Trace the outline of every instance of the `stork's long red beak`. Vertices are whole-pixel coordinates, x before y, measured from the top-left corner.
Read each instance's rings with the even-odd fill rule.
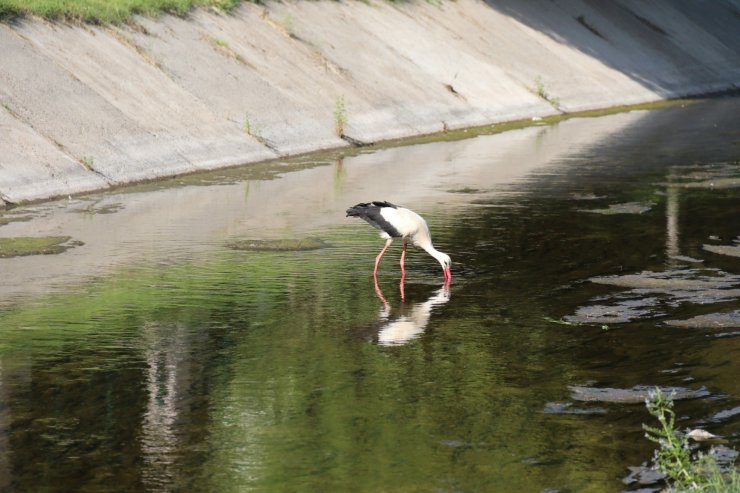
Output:
[[[443,271],[445,284],[449,284],[451,282],[452,278],[451,269],[449,268],[444,268]]]

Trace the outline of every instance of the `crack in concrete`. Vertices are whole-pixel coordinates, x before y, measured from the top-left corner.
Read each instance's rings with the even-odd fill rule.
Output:
[[[373,144],[373,142],[366,142],[352,137],[346,134],[342,133],[339,137],[350,144],[355,147],[364,147],[369,146]]]

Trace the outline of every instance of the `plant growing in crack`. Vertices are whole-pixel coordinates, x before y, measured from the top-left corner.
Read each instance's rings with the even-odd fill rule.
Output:
[[[80,158],[80,162],[86,169],[90,171],[94,171],[94,158],[91,156],[84,156]]]
[[[262,140],[261,129],[254,125],[251,121],[248,113],[245,113],[243,127],[244,132],[248,135],[252,136],[258,140]]]
[[[214,37],[210,35],[204,34],[205,37],[208,41],[216,50],[220,52],[224,55],[238,62],[243,64],[247,64],[246,60],[235,50],[231,47],[227,41],[223,39]]]
[[[560,99],[549,94],[546,89],[543,81],[541,76],[538,75],[535,79],[535,87],[534,92],[537,96],[546,101],[553,106],[556,110],[560,111]]]
[[[335,127],[335,131],[337,136],[341,137],[344,133],[345,126],[347,122],[346,106],[345,103],[344,96],[338,96],[335,101],[334,117]]]
[[[295,37],[294,26],[295,26],[293,17],[289,14],[284,14],[279,21],[280,26],[289,37]]]

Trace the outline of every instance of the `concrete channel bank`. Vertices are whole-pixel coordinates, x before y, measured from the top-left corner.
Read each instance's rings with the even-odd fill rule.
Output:
[[[282,2],[244,3],[229,14],[204,9],[192,11],[186,18],[164,15],[157,18],[138,17],[121,26],[72,25],[29,18],[0,24],[0,205],[91,191],[137,181],[270,159],[299,153],[531,117],[664,99],[740,88],[740,0],[677,0],[592,2],[584,0],[460,0],[391,2],[381,1],[290,0]]]

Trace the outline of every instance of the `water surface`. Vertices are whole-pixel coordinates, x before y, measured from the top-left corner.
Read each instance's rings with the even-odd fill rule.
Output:
[[[581,119],[464,140],[369,151],[348,157],[308,158],[14,209],[3,214],[0,236],[69,236],[76,246],[62,253],[0,259],[0,450],[1,491],[358,491],[617,491],[639,487],[623,483],[629,468],[650,460],[654,445],[645,439],[640,424],[651,420],[641,402],[645,390],[658,385],[684,392],[677,404],[680,427],[701,427],[728,438],[728,446],[740,448],[740,257],[736,256],[740,230],[740,99],[725,98],[679,107]],[[436,246],[452,256],[454,280],[450,291],[443,288],[440,266],[422,251],[410,251],[402,300],[397,247],[383,260],[376,290],[371,274],[374,257],[383,243],[367,224],[344,217],[344,208],[378,198],[410,206],[428,218]]]

